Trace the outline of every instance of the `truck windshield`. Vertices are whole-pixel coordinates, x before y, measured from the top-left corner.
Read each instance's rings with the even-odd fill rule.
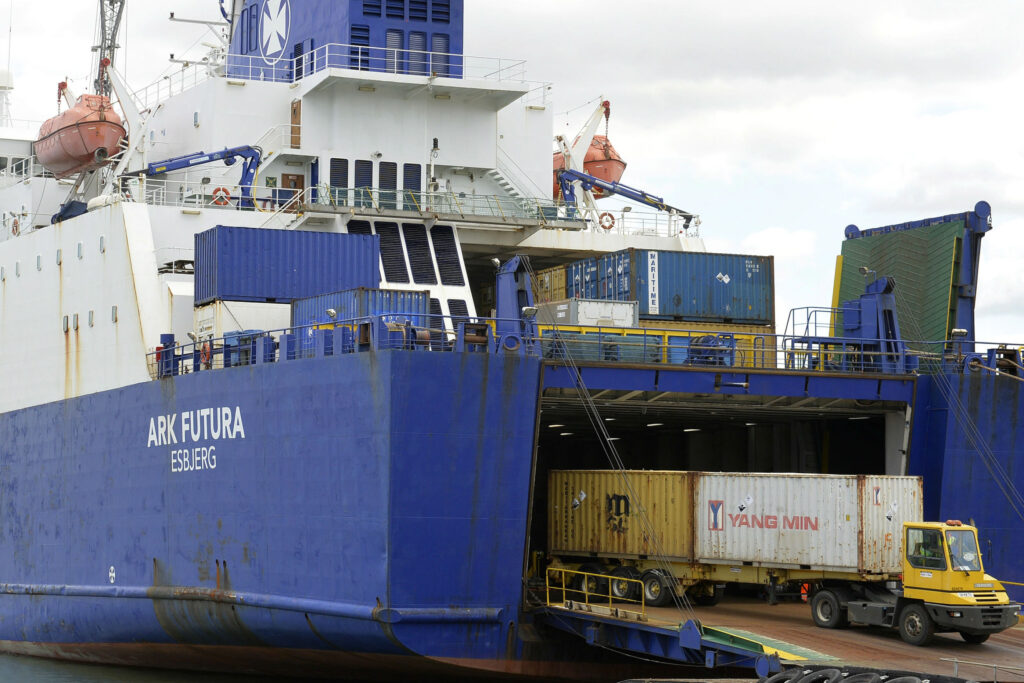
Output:
[[[981,571],[981,563],[974,533],[968,530],[957,530],[955,531],[947,531],[946,534],[952,568],[961,571]]]

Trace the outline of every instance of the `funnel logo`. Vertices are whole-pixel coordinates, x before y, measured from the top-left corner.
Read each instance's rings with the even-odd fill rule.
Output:
[[[724,530],[724,501],[720,500],[711,500],[708,502],[709,508],[709,521],[708,526],[709,530],[719,531]]]
[[[274,65],[284,56],[290,30],[290,8],[288,0],[266,0],[261,13],[261,49],[263,57],[270,65]]]

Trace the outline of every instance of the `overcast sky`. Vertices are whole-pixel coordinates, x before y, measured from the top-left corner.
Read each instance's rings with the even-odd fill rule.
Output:
[[[668,203],[699,213],[708,250],[775,255],[779,331],[791,306],[829,305],[835,261],[848,223],[864,228],[968,210],[982,198],[993,204],[994,228],[983,240],[978,306],[979,339],[1024,342],[1024,270],[1016,248],[1024,231],[1024,39],[1024,3],[1013,0],[884,2],[704,1],[521,0],[517,2],[466,0],[465,53],[526,59],[530,80],[554,82],[554,109],[559,132],[575,132],[593,108],[580,106],[602,95],[613,104],[609,136],[629,166],[622,181],[665,197]],[[14,5],[12,65],[17,87],[13,100],[15,117],[42,120],[56,110],[56,82],[69,75],[82,90],[87,82],[96,3],[91,0],[51,0]],[[169,10],[181,17],[217,19],[217,0],[129,0],[122,55],[132,87],[143,87],[168,71],[167,55],[201,57],[205,28],[166,21]]]

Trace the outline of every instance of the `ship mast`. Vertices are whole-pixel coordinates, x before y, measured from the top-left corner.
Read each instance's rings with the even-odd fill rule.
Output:
[[[113,62],[116,49],[120,47],[116,41],[123,13],[125,0],[99,0],[99,44],[93,47],[93,51],[98,53],[98,64],[94,86],[94,93],[109,97],[111,93],[111,84],[106,70]]]

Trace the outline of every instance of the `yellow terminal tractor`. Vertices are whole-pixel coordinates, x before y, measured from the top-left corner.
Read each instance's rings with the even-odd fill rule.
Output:
[[[936,632],[957,632],[969,643],[982,643],[992,634],[1017,624],[1021,605],[1010,602],[1003,586],[984,571],[975,528],[952,519],[944,523],[903,523],[903,564],[902,581],[873,582],[822,581],[811,598],[812,615],[816,625],[827,628],[843,628],[851,621],[864,624],[897,627],[904,642],[924,646]]]
[[[915,476],[839,475],[631,470],[550,470],[547,509],[549,574],[565,576],[575,571],[575,590],[656,607],[668,604],[675,593],[700,606],[717,604],[727,583],[763,584],[772,600],[778,587],[798,586],[809,591],[813,620],[820,627],[841,628],[852,622],[898,628],[905,642],[922,646],[937,632],[958,632],[968,643],[982,643],[991,635],[1017,624],[1021,605],[1011,602],[1003,585],[984,572],[975,528],[954,520],[943,523],[922,523],[922,481]]]

